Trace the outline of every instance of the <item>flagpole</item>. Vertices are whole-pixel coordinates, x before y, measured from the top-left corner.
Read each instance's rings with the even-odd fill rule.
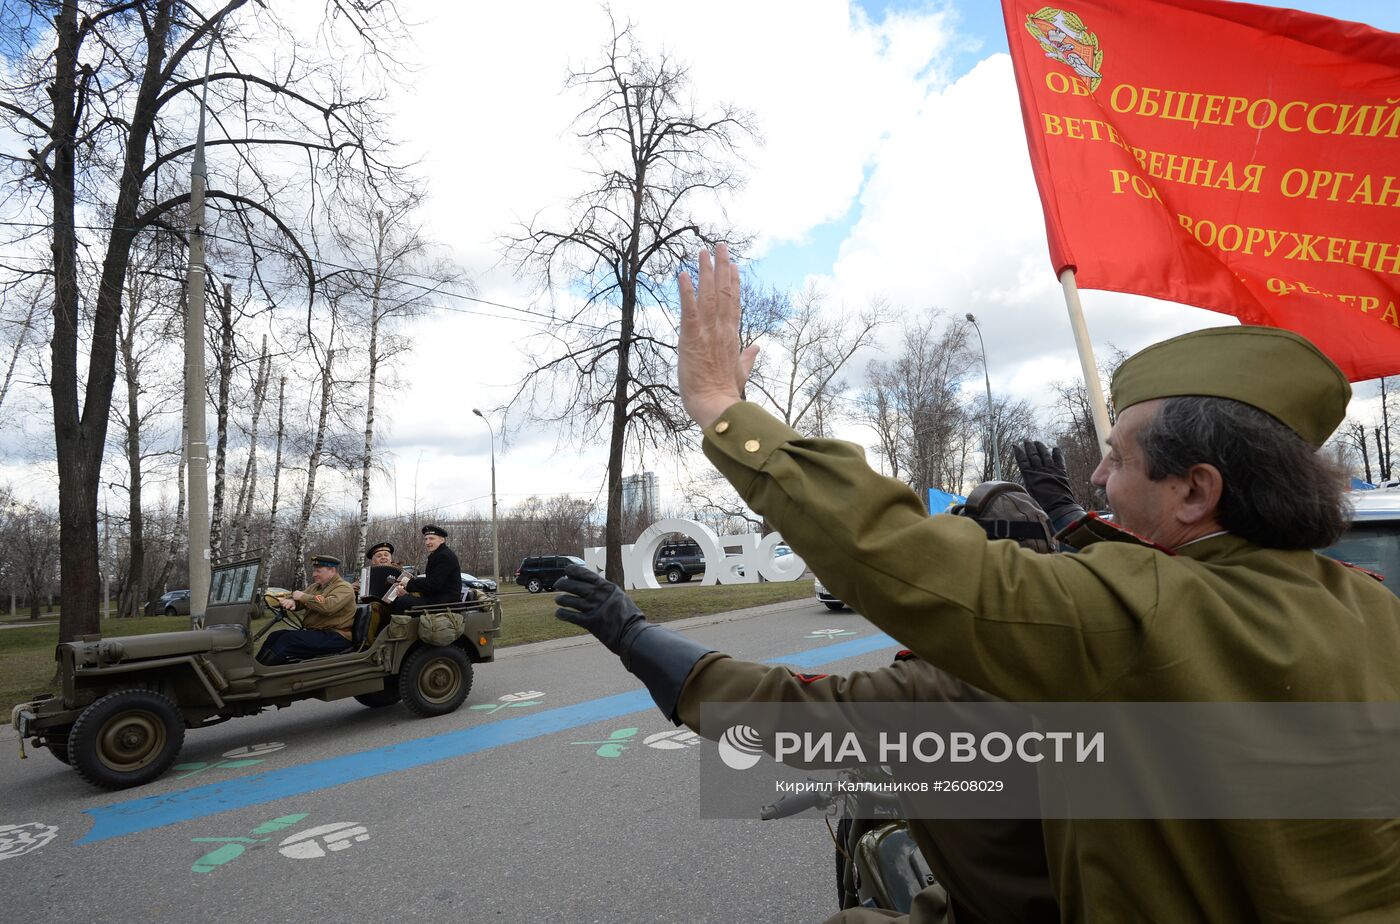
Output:
[[[1080,361],[1087,393],[1093,416],[1096,433],[1103,456],[1108,454],[1109,449],[1107,441],[1110,425],[1107,406],[1100,383],[1097,366],[1082,310],[1073,269],[1067,267],[1059,276],[1063,290]]]

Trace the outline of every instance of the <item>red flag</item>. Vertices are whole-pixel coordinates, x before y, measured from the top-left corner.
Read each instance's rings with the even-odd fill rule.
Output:
[[[1066,0],[1066,7],[1042,6],[1034,0],[1002,0],[1031,158],[1042,200],[1055,272],[1073,267],[1078,285],[1157,297],[1235,315],[1244,322],[1290,329],[1311,338],[1353,381],[1400,372],[1400,35],[1316,15],[1224,0]]]

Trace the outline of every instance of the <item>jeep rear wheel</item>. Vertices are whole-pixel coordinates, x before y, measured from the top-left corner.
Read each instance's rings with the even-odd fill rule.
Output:
[[[178,615],[176,608],[172,606],[167,606],[164,611],[164,615],[168,617],[172,617]]]
[[[540,579],[536,578],[530,578],[526,584],[526,588],[529,593],[536,594],[544,590],[544,586]]]
[[[385,687],[382,691],[355,695],[354,699],[363,705],[370,708],[380,708],[390,706],[400,702],[402,698],[397,677],[388,677],[385,682]]]
[[[165,696],[146,690],[129,690],[104,695],[82,712],[73,726],[67,742],[69,760],[85,781],[106,789],[121,789],[143,784],[161,776],[175,760],[183,744],[184,722],[174,703]]]
[[[455,711],[467,697],[473,681],[472,665],[465,653],[454,645],[440,646],[422,646],[411,652],[405,660],[399,675],[399,692],[406,706],[417,715],[425,717],[441,715]]]
[[[676,567],[671,567],[666,572],[666,578],[668,583],[675,584],[683,582],[686,576],[682,568]]]

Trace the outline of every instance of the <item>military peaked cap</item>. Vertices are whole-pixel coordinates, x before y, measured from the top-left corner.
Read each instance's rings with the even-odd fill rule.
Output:
[[[1128,358],[1114,374],[1111,391],[1118,412],[1140,402],[1167,397],[1202,396],[1234,399],[1270,414],[1318,449],[1343,420],[1351,393],[1350,385],[1341,370],[1307,339],[1293,332],[1258,326],[1231,326],[1200,330],[1154,344]]]
[[[436,525],[430,524],[422,527],[421,533],[425,536],[430,535],[435,535],[443,538],[447,538],[447,532],[442,528]]]
[[[391,556],[395,553],[395,549],[392,543],[385,541],[374,545],[367,549],[365,555],[367,559],[372,558],[375,553],[381,549],[387,549]]]
[[[312,567],[318,567],[339,568],[342,562],[338,557],[327,555],[313,555],[310,560]]]

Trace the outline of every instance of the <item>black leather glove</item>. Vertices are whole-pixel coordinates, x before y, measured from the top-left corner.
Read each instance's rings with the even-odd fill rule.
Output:
[[[584,627],[622,660],[623,666],[642,681],[665,716],[679,725],[676,713],[681,692],[695,663],[712,650],[680,634],[650,623],[633,600],[617,586],[586,566],[570,565],[565,570],[565,577],[556,581],[555,588],[564,592],[556,597],[556,618]]]
[[[1071,490],[1063,455],[1058,448],[1052,449],[1039,441],[1025,440],[1020,445],[1013,444],[1013,450],[1027,490],[1046,512],[1057,531],[1083,514],[1084,510],[1076,501]]]
[[[565,568],[565,576],[555,582],[555,589],[563,592],[556,597],[556,618],[578,625],[591,633],[611,651],[623,659],[624,665],[629,667],[627,655],[632,643],[644,627],[651,625],[633,600],[619,587],[588,567],[572,564]]]

